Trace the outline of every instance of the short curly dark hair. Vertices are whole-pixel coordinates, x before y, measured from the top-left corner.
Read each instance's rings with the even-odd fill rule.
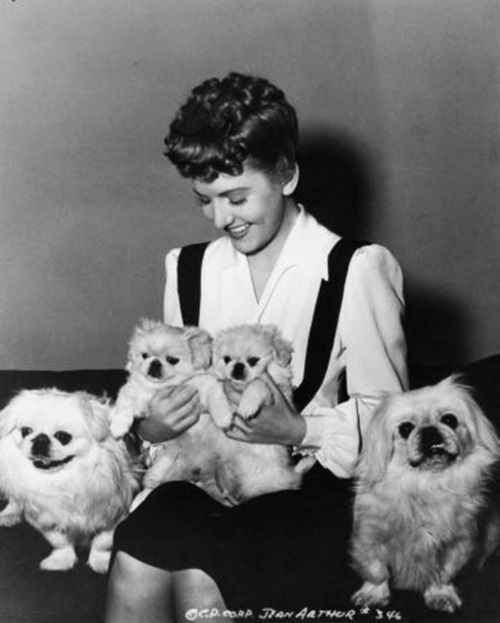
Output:
[[[169,133],[165,140],[165,154],[178,169],[183,177],[201,179],[206,182],[211,182],[221,173],[240,176],[246,163],[258,170],[280,178],[284,177],[294,170],[298,140],[298,123],[295,109],[290,105],[282,91],[265,79],[232,72],[222,79],[211,78],[194,88],[185,104],[180,108],[170,126]]]

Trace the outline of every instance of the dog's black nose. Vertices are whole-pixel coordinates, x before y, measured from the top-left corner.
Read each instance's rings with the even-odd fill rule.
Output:
[[[420,432],[420,444],[422,453],[427,456],[441,453],[445,451],[443,438],[438,429],[433,426],[424,427]]]
[[[242,362],[237,362],[234,366],[231,374],[234,379],[237,380],[244,380],[245,376],[245,366]]]
[[[152,378],[156,378],[158,379],[162,377],[162,366],[161,362],[157,359],[154,359],[150,364],[150,365],[148,369],[148,375],[152,377]]]
[[[50,450],[50,446],[51,442],[49,437],[43,433],[38,435],[33,439],[32,444],[32,456],[49,456]]]

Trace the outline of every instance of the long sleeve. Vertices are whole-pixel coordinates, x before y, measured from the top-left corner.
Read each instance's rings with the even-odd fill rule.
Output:
[[[385,393],[402,391],[408,387],[406,363],[406,345],[402,323],[404,308],[402,274],[399,266],[388,250],[377,245],[370,245],[357,251],[351,262],[347,277],[338,328],[340,360],[330,362],[331,367],[341,363],[345,368],[349,400],[334,407],[328,405],[328,388],[322,389],[306,409],[307,432],[302,446],[316,449],[316,456],[321,463],[340,477],[349,477],[359,451],[360,439],[370,418]]]

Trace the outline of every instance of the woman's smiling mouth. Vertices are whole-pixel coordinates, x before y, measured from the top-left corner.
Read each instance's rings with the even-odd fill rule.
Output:
[[[250,224],[246,223],[241,225],[227,227],[226,230],[227,234],[232,238],[236,239],[240,239],[244,237],[250,228]]]

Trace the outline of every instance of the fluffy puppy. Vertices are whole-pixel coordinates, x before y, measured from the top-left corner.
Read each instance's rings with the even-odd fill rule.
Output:
[[[385,605],[390,601],[389,581],[397,588],[421,591],[427,607],[451,613],[461,606],[461,600],[453,583],[454,577],[468,562],[476,558],[482,562],[498,545],[500,527],[498,510],[489,498],[488,491],[500,458],[500,443],[490,422],[457,377],[450,377],[436,385],[389,397],[372,418],[365,436],[363,449],[357,468],[357,489],[355,499],[352,551],[355,567],[365,582],[353,596],[353,601],[360,606]]]
[[[41,569],[60,571],[70,569],[76,562],[75,545],[90,544],[88,563],[95,572],[104,573],[108,570],[114,527],[127,515],[137,484],[126,450],[109,433],[109,405],[84,392],[66,393],[55,389],[23,390],[0,412],[0,491],[9,503],[0,514],[0,525],[9,526],[19,523],[23,517],[48,540],[54,551],[40,563]]]
[[[200,486],[221,503],[231,506],[258,495],[284,489],[295,489],[300,486],[303,472],[312,464],[313,458],[294,466],[288,449],[280,445],[247,443],[229,439],[207,414],[202,414],[198,422],[181,435],[152,449],[152,465],[145,475],[143,483],[146,489],[151,489],[168,480],[189,480]],[[221,381],[232,382],[242,397],[237,410],[247,417],[255,414],[263,403],[272,401],[268,386],[258,377],[266,370],[287,396],[291,396],[291,365],[292,346],[281,337],[276,327],[245,325],[223,331],[214,338],[213,364]]]
[[[237,413],[246,419],[253,417],[261,407],[272,402],[272,396],[268,386],[262,377],[266,371],[288,399],[292,401],[292,375],[291,362],[293,350],[292,345],[283,338],[275,325],[248,325],[236,326],[222,331],[217,335],[214,344],[214,367],[220,379],[230,384],[235,391],[241,395],[237,408]]]
[[[232,419],[232,412],[226,399],[221,385],[210,371],[212,348],[212,339],[207,332],[194,327],[178,328],[157,321],[143,320],[136,328],[130,341],[127,366],[129,374],[128,380],[120,390],[111,412],[111,432],[117,438],[122,437],[130,428],[135,418],[147,417],[150,402],[155,393],[163,388],[188,382],[198,389],[201,400],[219,427],[228,428]]]

